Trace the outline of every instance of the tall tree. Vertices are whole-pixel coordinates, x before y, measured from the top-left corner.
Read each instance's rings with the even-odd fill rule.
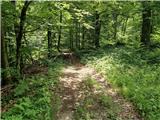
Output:
[[[58,40],[57,49],[60,53],[60,47],[61,37],[62,25],[62,10],[60,10],[60,14],[59,21],[60,22],[59,31]]]
[[[117,12],[113,12],[113,21],[114,19],[113,27],[114,31],[113,38],[115,40],[117,40],[117,24],[118,16]]]
[[[84,44],[85,40],[84,42],[85,36],[85,28],[83,24],[82,29],[82,37],[81,46],[82,50],[84,48]]]
[[[78,46],[78,21],[79,20],[75,19],[75,45],[76,49]]]
[[[81,45],[81,38],[80,40],[81,36],[81,23],[79,21],[78,26],[78,49],[80,49]]]
[[[4,37],[5,32],[4,31],[4,26],[2,21],[2,23],[1,26],[2,24],[1,29],[1,58],[2,62],[1,63],[1,67],[3,71],[2,72],[2,85],[5,85],[10,83],[11,82],[10,73],[8,69],[9,69],[8,56],[7,58],[8,55],[6,47],[6,43]]]
[[[147,1],[143,1],[142,4],[143,8],[142,13],[142,24],[141,37],[141,41],[143,45],[148,46],[150,44],[150,40],[151,26],[151,9],[149,5],[151,3]]]
[[[23,7],[21,11],[20,20],[17,31],[15,32],[17,32],[16,35],[16,67],[18,70],[19,73],[21,69],[21,67],[20,69],[21,57],[21,48],[22,40],[24,25],[25,25],[26,15],[27,10],[31,2],[32,1],[25,1]]]
[[[99,19],[99,15],[98,11],[96,11],[95,16],[95,46],[96,48],[100,47],[99,41],[100,31],[101,27],[101,23]]]
[[[51,34],[50,26],[48,26],[47,36],[48,38],[48,58],[52,57],[51,56],[52,43],[51,37],[52,33]]]

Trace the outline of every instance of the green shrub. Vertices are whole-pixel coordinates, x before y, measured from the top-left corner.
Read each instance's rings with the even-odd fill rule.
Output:
[[[95,55],[91,54],[84,54],[83,57],[83,61],[84,61],[89,65],[96,68],[99,71],[105,75],[105,76],[114,86],[119,88],[121,93],[129,100],[133,102],[140,114],[148,120],[156,120],[160,118],[160,92],[159,94],[160,88],[160,65],[158,61],[159,59],[160,54],[159,53],[159,49],[152,50],[148,50],[139,48],[120,47],[118,48],[111,47],[113,48],[107,48],[98,50]]]
[[[53,106],[51,105],[52,101],[51,100],[55,99],[55,98],[49,88],[51,88],[55,86],[58,82],[58,78],[60,74],[61,71],[59,70],[62,68],[63,64],[60,62],[58,63],[52,63],[51,67],[50,67],[48,72],[48,76],[42,75],[38,75],[32,76],[29,78],[24,79],[26,80],[21,80],[17,86],[14,90],[14,95],[16,103],[15,105],[6,111],[7,112],[2,113],[2,119],[9,120],[52,120],[52,117],[54,113],[55,115],[57,111],[55,111],[57,106]],[[58,105],[59,107],[59,101],[56,99],[54,103]],[[54,112],[52,111],[54,108]]]

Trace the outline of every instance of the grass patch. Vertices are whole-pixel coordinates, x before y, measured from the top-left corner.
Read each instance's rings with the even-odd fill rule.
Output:
[[[55,95],[51,93],[54,91],[51,91],[53,87],[57,85],[59,76],[60,76],[62,67],[63,67],[63,63],[61,62],[54,62],[54,63],[50,61],[48,64],[49,64],[48,75],[35,75],[20,81],[20,82],[17,86],[13,91],[12,95],[13,97],[3,99],[2,97],[2,103],[6,104],[7,106],[6,100],[7,99],[9,99],[7,101],[15,101],[15,104],[5,112],[3,113],[2,114],[2,119],[9,120],[52,120],[56,114],[60,105],[60,99]],[[54,106],[52,106],[52,103],[54,99]],[[13,98],[14,96],[14,100]]]
[[[74,116],[75,120],[87,120],[98,119],[96,120],[101,119],[116,120],[118,119],[117,116],[118,111],[117,106],[113,103],[111,98],[108,96],[102,94],[100,95],[95,95],[87,96],[76,108],[76,112],[75,110]]]
[[[137,108],[137,109],[144,118],[148,120],[156,120],[160,118],[160,92],[159,94],[160,88],[160,80],[159,76],[160,76],[159,49],[151,50],[133,48],[125,47],[121,47],[117,48],[111,47],[112,48],[108,48],[100,49],[93,53],[84,54],[82,60],[89,65],[96,68],[99,71],[114,85],[119,88],[122,94],[128,99],[134,103]]]
[[[86,88],[87,89],[91,89],[95,88],[98,89],[100,87],[98,82],[96,82],[98,81],[90,77],[86,77],[88,78],[85,78],[84,82],[83,80],[84,85]]]
[[[76,109],[74,113],[74,119],[77,120],[93,120],[93,119],[97,120],[101,119],[116,120],[118,119],[117,114],[119,110],[119,108],[113,102],[112,98],[107,95],[103,94],[103,90],[101,90],[99,83],[94,79],[90,78],[92,77],[88,77],[84,80],[83,85],[83,89],[85,89],[87,94],[85,94],[85,98],[78,104],[77,103]],[[100,92],[94,92],[98,90]]]

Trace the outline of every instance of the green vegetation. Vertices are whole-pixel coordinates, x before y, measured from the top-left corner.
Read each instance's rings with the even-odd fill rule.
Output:
[[[94,118],[97,119],[98,113],[103,113],[102,117],[110,119],[118,119],[116,110],[114,110],[114,101],[113,96],[102,93],[93,96],[90,92],[86,92],[86,96],[83,102],[79,100],[80,104],[74,109],[72,104],[77,100],[76,91],[81,83],[85,86],[82,92],[87,91],[99,90],[106,83],[100,82],[101,78],[105,77],[106,81],[110,82],[110,87],[114,86],[124,98],[135,105],[136,109],[132,114],[137,114],[132,116],[141,117],[147,120],[156,120],[160,119],[160,47],[160,1],[103,1],[99,0],[87,1],[43,1],[17,0],[15,1],[3,0],[0,2],[1,6],[1,73],[2,112],[2,119],[7,120],[57,120],[59,112],[65,112],[62,109],[69,106],[68,101],[72,102],[71,107],[75,113],[76,120],[83,119],[89,120]],[[100,76],[96,77],[94,73],[90,74],[92,67],[95,68]],[[83,81],[84,74],[89,74],[91,75]],[[63,67],[66,74],[61,74]],[[102,91],[108,90],[104,87]],[[94,109],[91,111],[92,105]],[[86,68],[88,64],[90,67]],[[65,77],[62,81],[63,75]],[[96,112],[97,109],[101,111]],[[70,98],[65,97],[68,95]]]
[[[91,66],[95,68],[105,76],[107,80],[109,80],[114,86],[119,88],[120,92],[129,100],[132,101],[137,108],[140,113],[147,119],[151,120],[155,120],[159,119],[160,115],[160,93],[159,95],[160,87],[160,68],[159,61],[154,61],[159,59],[158,58],[157,54],[159,51],[159,49],[155,49],[154,51],[147,50],[143,51],[140,49],[133,48],[127,47],[112,47],[108,48],[107,45],[104,49],[100,49],[96,52],[83,55],[83,62],[85,62]]]
[[[107,119],[114,120],[118,119],[117,114],[117,108],[113,103],[111,98],[107,96],[103,95],[99,96],[96,96],[100,98],[98,99],[94,96],[88,96],[88,98],[85,98],[85,99],[82,104],[81,102],[79,106],[78,105],[75,112],[74,115],[75,120],[86,120],[99,119],[99,118],[103,119]]]
[[[87,94],[86,95],[84,99],[76,106],[76,111],[74,113],[74,119],[77,120],[88,120],[97,119],[95,120],[102,119],[107,119],[114,120],[118,119],[117,114],[119,110],[118,106],[114,103],[111,97],[102,93],[103,90],[101,92],[101,93],[95,94],[93,89],[98,90],[101,88],[97,87],[98,86],[98,82],[90,77],[87,77],[84,81],[84,83],[83,83]]]
[[[99,83],[97,81],[90,77],[87,77],[84,81],[83,83],[86,88],[87,89],[91,89],[95,87],[97,90],[99,87]]]
[[[48,69],[48,75],[37,75],[28,77],[23,80],[18,84],[10,95],[11,96],[7,96],[4,98],[2,98],[2,101],[4,106],[8,104],[9,103],[10,104],[14,101],[15,104],[10,107],[12,108],[7,108],[7,110],[6,112],[2,114],[2,119],[9,120],[29,120],[27,119],[33,120],[37,119],[38,120],[50,120],[51,116],[53,117],[56,116],[57,113],[59,109],[60,102],[58,98],[58,96],[54,95],[52,90],[58,84],[58,80],[60,73],[60,69],[62,69],[63,65],[61,62],[55,63],[53,64],[51,60],[48,64],[51,66]],[[7,97],[11,97],[13,99],[11,99]],[[53,103],[55,104],[50,104]],[[54,105],[53,107],[51,106]]]

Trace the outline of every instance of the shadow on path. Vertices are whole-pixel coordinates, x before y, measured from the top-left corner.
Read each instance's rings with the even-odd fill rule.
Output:
[[[60,97],[61,101],[61,106],[60,110],[57,115],[58,120],[78,120],[78,118],[75,118],[75,111],[77,110],[77,106],[78,106],[89,96],[97,98],[92,100],[94,101],[98,101],[98,96],[100,95],[104,95],[108,96],[112,98],[112,102],[116,105],[119,106],[119,111],[116,115],[119,120],[141,120],[141,119],[138,114],[135,110],[134,106],[129,102],[125,100],[122,96],[118,94],[117,90],[113,89],[111,85],[107,82],[101,74],[97,73],[94,69],[84,65],[80,64],[76,64],[65,67],[63,70],[63,74],[60,78],[59,88],[57,92],[57,93]],[[113,118],[109,119],[105,114],[108,113],[104,110],[100,106],[98,102],[95,102],[94,105],[90,105],[87,109],[90,107],[94,113],[92,120],[110,120]],[[96,82],[89,88],[90,86],[87,87],[86,81],[87,77],[95,80]],[[98,87],[95,86],[99,85],[98,86]]]

